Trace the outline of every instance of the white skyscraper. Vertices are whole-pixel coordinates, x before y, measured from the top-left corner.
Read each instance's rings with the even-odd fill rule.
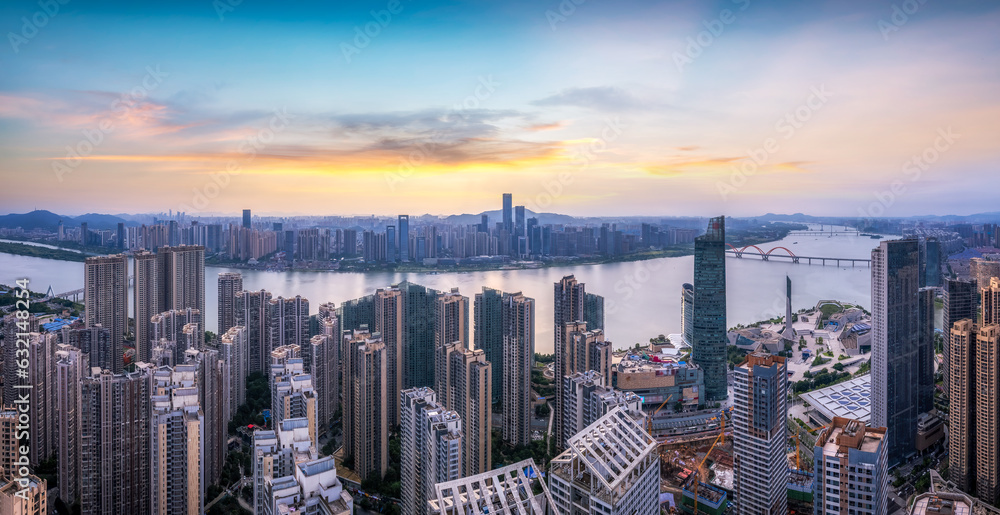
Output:
[[[787,514],[787,484],[789,476],[789,468],[786,454],[787,432],[787,372],[784,357],[755,353],[747,356],[747,361],[735,368],[734,403],[733,413],[735,493],[738,515],[783,515]]]
[[[401,473],[403,508],[403,515],[423,515],[427,513],[427,501],[435,496],[434,485],[441,482],[450,481],[461,477],[463,445],[461,417],[455,412],[447,410],[435,401],[435,392],[427,387],[404,390],[401,394]]]

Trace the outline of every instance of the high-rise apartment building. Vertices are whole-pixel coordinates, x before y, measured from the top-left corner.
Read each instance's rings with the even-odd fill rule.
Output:
[[[503,376],[502,381],[503,394],[502,399],[502,436],[504,441],[514,445],[528,445],[531,441],[530,427],[531,407],[531,370],[534,353],[535,315],[534,300],[518,292],[503,294],[501,315],[503,340],[502,345]]]
[[[80,414],[82,408],[80,400],[80,383],[87,373],[86,358],[79,349],[68,345],[60,345],[55,357],[54,412],[54,422],[57,435],[56,444],[58,467],[58,476],[59,498],[68,505],[72,505],[79,498],[80,470],[80,441],[82,428]]]
[[[643,429],[644,416],[639,412],[630,412],[619,406],[567,440],[567,449],[552,460],[549,466],[549,480],[556,511],[563,513],[587,513],[653,515],[659,514],[660,467],[656,440]]]
[[[872,401],[871,423],[878,427],[887,427],[888,452],[890,465],[897,463],[915,450],[919,401],[920,363],[919,253],[917,239],[884,241],[872,253],[872,295],[873,333],[871,367]]]
[[[814,449],[814,489],[813,493],[814,513],[822,515],[836,515],[847,513],[858,515],[879,515],[888,513],[888,468],[886,428],[872,428],[857,420],[835,417],[831,425],[820,431]]]
[[[270,370],[272,395],[271,400],[271,414],[276,424],[286,419],[298,418],[307,419],[309,435],[314,445],[318,447],[318,433],[316,412],[317,400],[317,394],[313,386],[311,375],[305,372],[298,345],[290,345],[277,348],[271,352],[272,362]]]
[[[268,352],[278,347],[289,345],[298,345],[302,349],[308,348],[309,340],[309,300],[298,295],[293,298],[278,297],[269,301],[268,307],[269,327],[269,334],[268,343],[264,350]]]
[[[574,276],[570,275],[562,278],[554,287],[554,347],[555,359],[554,372],[556,384],[560,384],[565,376],[574,373],[573,364],[566,362],[566,352],[564,348],[567,338],[566,333],[568,324],[584,320],[585,284],[577,282]],[[562,450],[565,440],[562,429],[562,396],[561,388],[556,388],[556,409],[554,425],[554,431],[557,450]]]
[[[241,274],[237,272],[223,272],[218,274],[218,318],[217,335],[225,334],[230,328],[236,325],[236,295],[243,290],[243,283]]]
[[[151,342],[155,348],[170,349],[169,365],[183,364],[185,353],[188,349],[199,349],[204,347],[204,337],[202,313],[192,308],[178,310],[169,310],[151,317],[150,324]],[[161,365],[156,360],[151,355],[151,360],[156,365]],[[150,354],[159,355],[154,349]]]
[[[2,320],[2,331],[4,344],[2,348],[5,365],[3,371],[4,382],[3,395],[3,405],[13,406],[18,397],[19,392],[10,386],[23,383],[23,378],[19,378],[17,372],[19,368],[7,365],[15,362],[17,358],[16,354],[17,348],[23,348],[23,343],[17,342],[26,342],[25,333],[37,333],[40,328],[39,319],[29,312],[27,318],[19,318],[16,313],[11,313],[4,316]]]
[[[387,354],[386,347],[379,335],[361,331],[354,331],[345,337],[344,400],[344,455],[354,457],[354,471],[364,479],[374,474],[381,478],[388,468],[388,415],[392,409],[387,404],[396,404],[395,399],[388,398]]]
[[[463,347],[469,348],[469,299],[460,294],[458,288],[454,288],[449,292],[444,292],[438,295],[435,301],[435,348],[445,345],[449,345],[455,342],[461,342]]]
[[[401,391],[401,422],[400,426],[401,448],[401,483],[404,515],[425,515],[428,510],[427,500],[434,497],[434,484],[457,479],[462,476],[463,448],[462,420],[458,413],[448,410],[436,402],[434,390],[424,387]]]
[[[84,266],[85,280],[84,293],[85,313],[84,318],[87,328],[98,324],[111,331],[111,345],[110,354],[115,357],[110,364],[113,372],[122,372],[124,343],[128,330],[128,258],[123,254],[86,258]]]
[[[244,326],[233,326],[219,337],[219,346],[220,358],[225,364],[230,376],[230,397],[228,402],[232,414],[245,403],[247,369],[246,371],[247,339],[247,332]]]
[[[57,429],[54,411],[55,404],[56,372],[55,363],[58,339],[56,333],[27,333],[27,355],[17,354],[28,359],[27,377],[19,376],[18,384],[30,386],[31,398],[27,411],[29,423],[27,431],[30,444],[28,455],[32,466],[36,467],[56,453],[56,440],[59,434]],[[18,403],[20,414],[22,406]],[[18,346],[23,350],[25,346]]]
[[[734,450],[734,489],[738,515],[765,515],[787,514],[787,484],[789,476],[788,459],[786,453],[787,427],[787,371],[785,358],[767,354],[755,353],[747,356],[747,360],[735,369],[733,424]]]
[[[719,401],[727,398],[727,327],[726,323],[727,307],[726,288],[725,217],[717,217],[709,220],[706,233],[695,238],[694,271],[691,344],[692,348],[692,360],[703,369],[705,378],[705,401]]]
[[[206,485],[215,484],[219,482],[228,449],[228,423],[232,419],[231,396],[232,380],[227,362],[222,359],[220,351],[216,349],[188,349],[185,354],[185,364],[195,366],[196,384],[199,394],[198,402],[204,416],[203,441],[203,458],[204,480]]]
[[[151,397],[150,452],[150,485],[151,509],[147,512],[157,515],[171,515],[175,514],[198,515],[204,512],[204,499],[206,484],[204,447],[205,441],[205,427],[204,416],[199,404],[199,392],[196,368],[191,365],[179,365],[175,367],[161,367],[153,373],[153,393]]]
[[[583,372],[578,372],[565,377],[561,386],[564,391],[563,396],[566,405],[563,411],[564,419],[562,425],[567,435],[575,435],[580,432],[616,407],[620,406],[629,411],[642,413],[643,398],[633,392],[622,392],[605,385],[605,381],[601,374],[593,370]]]
[[[434,368],[426,365],[433,362],[435,354],[435,318],[436,302],[440,292],[420,285],[404,281],[397,286],[404,296],[404,332],[402,342],[403,383],[400,389],[425,386],[434,387]],[[469,341],[466,333],[465,342]]]
[[[391,399],[397,399],[404,388],[403,341],[406,332],[404,320],[405,310],[404,306],[405,296],[404,291],[395,287],[377,290],[374,295],[374,302],[375,330],[380,336],[385,349],[386,357],[386,372],[387,376],[386,393]],[[399,418],[398,406],[388,406],[388,423],[390,427],[397,425]],[[425,362],[423,366],[428,366],[430,362]]]
[[[181,245],[172,247],[162,247],[158,249],[156,254],[158,279],[157,292],[160,298],[158,307],[163,310],[194,308],[205,314],[205,250],[204,246]]]
[[[136,356],[138,361],[149,362],[151,358],[152,339],[150,325],[151,317],[163,311],[159,303],[161,299],[158,290],[158,282],[157,259],[156,254],[143,250],[133,254],[134,278],[133,313],[135,317],[135,336]]]
[[[110,370],[95,370],[80,383],[80,449],[79,487],[81,513],[105,515],[128,513],[150,513],[151,499],[151,403],[153,391],[152,377],[153,367],[140,363],[134,371],[114,375]]]
[[[562,372],[558,375],[556,402],[555,441],[556,449],[564,449],[567,441],[574,434],[564,429],[563,424],[567,419],[565,410],[567,403],[565,398],[566,390],[562,387],[565,380],[574,374],[591,370],[597,371],[600,378],[611,378],[611,342],[605,342],[602,330],[587,331],[587,322],[579,321],[566,323],[563,329],[564,341],[557,349],[556,363],[562,363]]]
[[[474,348],[484,350],[486,359],[493,367],[492,392],[491,396],[493,404],[500,404],[502,399],[504,367],[503,357],[504,353],[503,299],[503,293],[499,290],[483,287],[482,292],[475,295],[474,306]]]
[[[61,329],[60,341],[67,343],[83,352],[87,357],[89,367],[97,367],[112,370],[114,362],[122,357],[116,356],[112,348],[111,331],[102,327],[100,323],[89,327],[71,329],[67,326]]]
[[[243,209],[242,216],[242,227],[249,229],[252,227],[251,210],[249,209]]]
[[[17,475],[19,451],[18,424],[18,412],[16,406],[12,405],[0,407],[0,478]]]
[[[458,413],[463,422],[465,439],[464,462],[461,475],[474,475],[491,469],[491,413],[492,369],[482,349],[470,350],[459,341],[440,347],[436,367],[439,372],[436,389],[445,407]]]
[[[959,320],[953,324],[947,344],[949,352],[949,478],[962,490],[974,494],[987,503],[996,504],[1000,501],[1000,385],[1000,314],[996,309],[1000,304],[1000,278],[991,278],[989,286],[980,290],[983,319],[980,325],[969,319]]]
[[[318,431],[320,435],[324,434],[329,426],[334,414],[340,406],[340,390],[338,372],[340,366],[339,361],[339,348],[337,336],[339,329],[335,317],[323,320],[332,324],[332,330],[327,334],[317,334],[311,338],[306,352],[310,357],[310,373],[317,398],[316,413]]]
[[[244,327],[246,331],[246,345],[247,353],[245,357],[246,362],[245,373],[249,374],[255,372],[265,372],[268,365],[270,326],[269,308],[272,294],[264,290],[259,291],[244,291],[236,294],[235,311],[236,325]]]

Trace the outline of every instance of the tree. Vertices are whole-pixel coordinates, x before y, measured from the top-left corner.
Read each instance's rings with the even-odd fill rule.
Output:
[[[535,411],[537,416],[541,418],[548,417],[551,411],[547,403],[543,403],[536,406]]]

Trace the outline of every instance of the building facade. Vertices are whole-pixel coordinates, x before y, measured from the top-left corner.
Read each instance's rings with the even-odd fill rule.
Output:
[[[719,401],[727,398],[727,366],[726,362],[727,330],[726,321],[727,307],[726,288],[725,217],[717,217],[709,220],[706,233],[695,238],[692,332],[692,360],[704,370],[705,382],[705,401]]]
[[[787,429],[787,371],[784,358],[767,354],[754,353],[747,356],[747,361],[735,368],[734,405],[732,418],[734,443],[734,489],[738,515],[783,514],[788,513],[786,490],[789,476],[788,459],[786,453]]]
[[[847,513],[858,515],[879,515],[888,513],[888,466],[886,428],[872,428],[857,420],[835,417],[832,424],[821,431],[814,447],[814,488],[813,497],[815,515],[836,515]]]

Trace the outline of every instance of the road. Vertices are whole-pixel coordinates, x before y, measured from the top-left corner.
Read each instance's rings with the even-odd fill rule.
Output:
[[[204,506],[204,511],[206,512],[215,504],[220,501],[225,497],[229,495],[233,495],[234,490],[238,490],[247,485],[250,484],[250,477],[243,477],[241,480],[231,486],[221,493],[213,500]],[[239,500],[241,505],[245,505],[240,498]],[[246,507],[252,512],[253,510],[246,505]],[[238,494],[236,498],[239,498]]]

